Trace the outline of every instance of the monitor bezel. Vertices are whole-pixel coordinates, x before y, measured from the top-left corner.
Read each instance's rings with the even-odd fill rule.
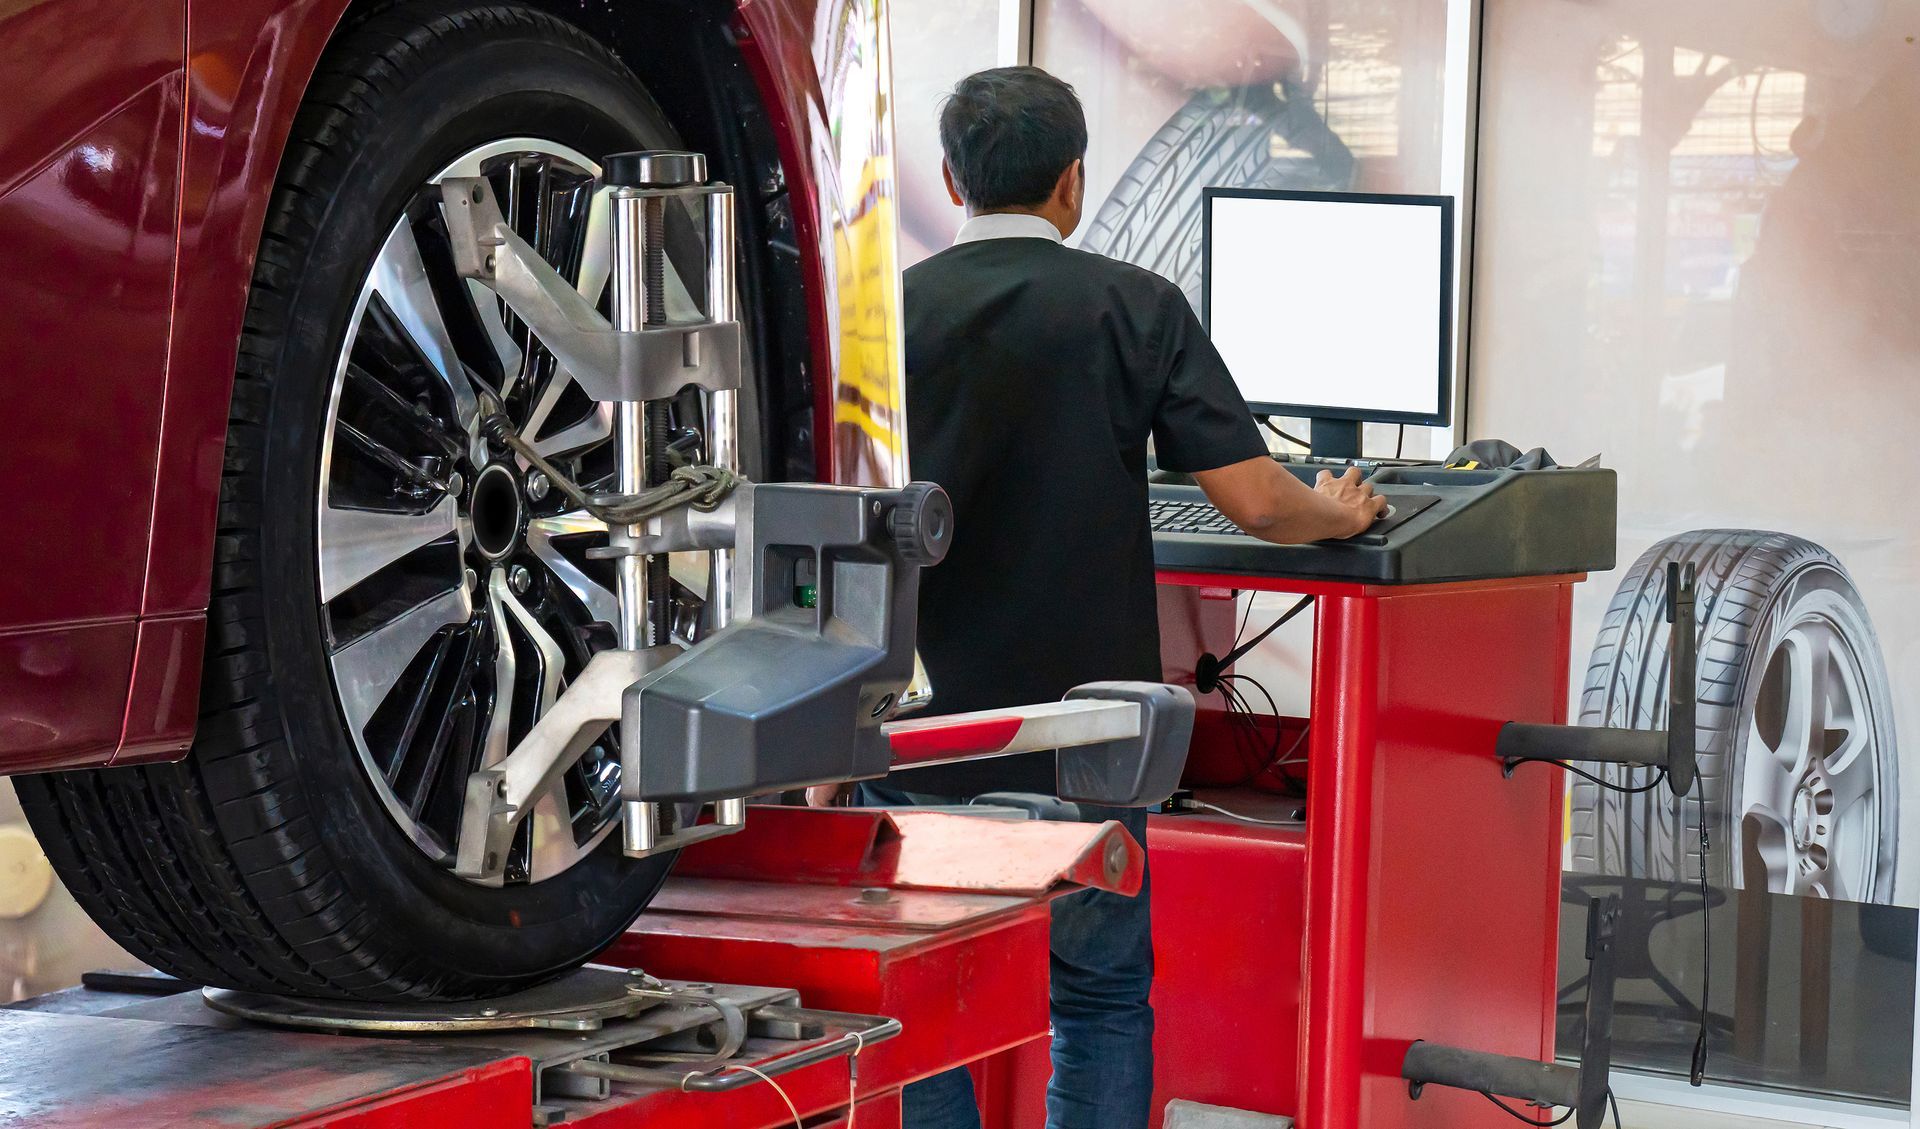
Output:
[[[1452,421],[1453,320],[1454,306],[1454,196],[1447,195],[1396,194],[1222,187],[1203,187],[1202,212],[1202,323],[1211,335],[1212,234],[1214,201],[1222,198],[1400,205],[1440,208],[1442,235],[1440,263],[1439,344],[1436,402],[1439,408],[1433,412],[1409,412],[1308,404],[1289,404],[1248,401],[1249,410],[1258,415],[1428,426],[1449,426]]]

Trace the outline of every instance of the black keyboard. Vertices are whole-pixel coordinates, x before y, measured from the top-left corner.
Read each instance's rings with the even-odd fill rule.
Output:
[[[1149,502],[1151,530],[1156,533],[1172,534],[1177,533],[1239,535],[1240,529],[1209,502],[1177,501],[1154,499]]]

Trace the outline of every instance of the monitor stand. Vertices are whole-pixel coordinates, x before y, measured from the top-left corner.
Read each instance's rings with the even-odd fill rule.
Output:
[[[1359,459],[1362,455],[1362,422],[1355,420],[1340,420],[1313,418],[1310,422],[1310,451],[1313,456],[1332,459]]]

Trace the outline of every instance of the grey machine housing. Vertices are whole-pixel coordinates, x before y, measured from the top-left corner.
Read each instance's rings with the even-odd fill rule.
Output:
[[[638,753],[638,763],[624,765],[626,797],[656,802],[704,801],[884,775],[891,765],[890,749],[882,729],[914,675],[919,569],[943,558],[952,532],[951,502],[931,483],[915,483],[901,490],[767,483],[741,489],[736,510],[736,552],[751,556],[735,574],[737,620],[637,682],[626,692],[621,725],[621,748]]]

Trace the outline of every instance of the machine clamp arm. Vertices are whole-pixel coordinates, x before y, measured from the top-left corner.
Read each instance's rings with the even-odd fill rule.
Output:
[[[1634,729],[1508,722],[1500,729],[1495,750],[1509,776],[1517,765],[1529,762],[1587,762],[1664,768],[1667,785],[1676,796],[1684,796],[1692,787],[1696,774],[1696,702],[1695,565],[1668,563],[1666,613],[1670,634],[1668,650],[1668,721],[1665,729]]]

